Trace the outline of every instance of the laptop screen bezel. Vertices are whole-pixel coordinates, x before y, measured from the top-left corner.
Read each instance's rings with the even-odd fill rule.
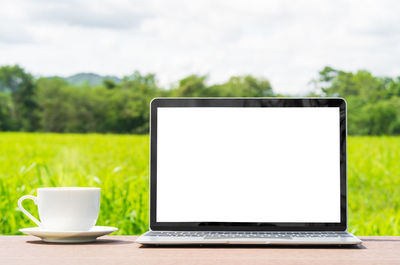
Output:
[[[154,98],[150,104],[150,229],[156,231],[227,231],[345,231],[347,227],[347,144],[346,103],[344,99],[340,98]],[[339,107],[340,131],[340,223],[282,223],[228,222],[157,222],[156,216],[157,198],[157,109],[164,107],[253,107]]]

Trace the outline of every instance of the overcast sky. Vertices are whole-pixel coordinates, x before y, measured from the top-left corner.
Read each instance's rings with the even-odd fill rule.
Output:
[[[138,70],[143,73],[156,73],[160,84],[165,87],[189,74],[208,74],[210,83],[224,82],[232,75],[250,74],[270,80],[276,92],[296,94],[304,93],[312,88],[307,84],[326,65],[349,71],[367,69],[377,75],[400,76],[400,0],[329,1],[323,0],[294,1],[278,0],[274,1],[234,0],[142,0],[113,0],[107,1],[93,0],[16,0],[12,1],[0,0],[0,64],[19,64],[35,75],[69,75],[79,72],[90,72],[123,76]]]

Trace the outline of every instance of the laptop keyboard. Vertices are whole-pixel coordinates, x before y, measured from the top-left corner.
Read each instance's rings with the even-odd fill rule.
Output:
[[[177,231],[151,231],[147,233],[146,232],[146,236],[165,237],[201,237],[205,239],[218,239],[241,238],[267,238],[280,239],[305,238],[323,238],[330,237],[328,238],[337,237],[351,237],[353,236],[345,232],[263,232],[248,232],[242,231],[240,232],[234,231]]]

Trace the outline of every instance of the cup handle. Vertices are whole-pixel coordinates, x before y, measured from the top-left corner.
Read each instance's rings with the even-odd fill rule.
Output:
[[[37,205],[37,197],[29,195],[24,195],[26,196],[22,196],[18,201],[18,206],[21,211],[29,218],[34,222],[40,227],[42,223],[33,216],[26,210],[23,208],[22,203],[25,199],[30,199],[34,201],[35,205]]]

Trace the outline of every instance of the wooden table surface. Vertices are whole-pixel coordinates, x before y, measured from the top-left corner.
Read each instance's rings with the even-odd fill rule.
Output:
[[[259,247],[237,246],[214,246],[192,247],[145,247],[135,243],[136,236],[104,236],[94,243],[80,244],[59,244],[45,243],[34,237],[26,236],[0,236],[0,265],[37,265],[54,264],[59,265],[70,264],[114,264],[118,265],[131,264],[263,264],[349,264],[353,265],[362,264],[400,264],[400,237],[360,237],[363,241],[363,245],[345,248],[325,247],[275,247],[267,246]]]

